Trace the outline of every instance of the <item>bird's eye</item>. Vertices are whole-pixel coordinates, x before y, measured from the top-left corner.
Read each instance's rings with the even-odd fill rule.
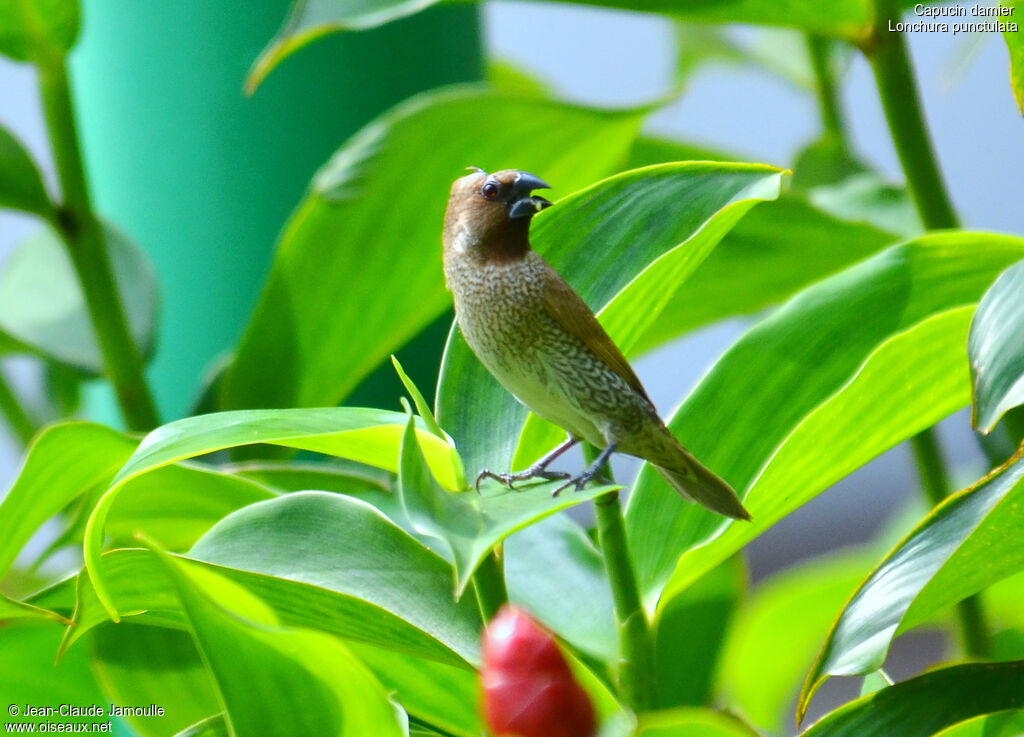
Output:
[[[489,181],[482,186],[481,193],[488,199],[494,199],[498,195],[499,189],[498,185],[494,181]]]

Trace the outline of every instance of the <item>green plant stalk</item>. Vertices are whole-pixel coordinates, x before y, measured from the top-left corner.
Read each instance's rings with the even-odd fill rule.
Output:
[[[23,446],[27,446],[34,436],[38,428],[28,414],[4,376],[0,371],[0,410],[8,424]]]
[[[81,286],[103,359],[105,371],[115,390],[124,420],[130,429],[140,431],[149,430],[159,424],[156,408],[144,375],[143,360],[132,337],[114,277],[101,225],[92,209],[75,122],[65,58],[55,52],[39,59],[40,86],[46,122],[63,196],[63,204],[58,210],[53,224],[62,235]]]
[[[656,708],[656,679],[653,635],[641,602],[633,564],[629,552],[619,495],[617,491],[599,496],[594,502],[598,539],[611,586],[620,643],[620,657],[618,665],[618,680],[627,703],[636,713]]]
[[[838,89],[830,58],[830,48],[831,40],[815,34],[806,34],[806,41],[815,81],[815,90],[823,131],[846,143],[846,132],[842,114]]]
[[[889,129],[913,200],[922,223],[927,230],[958,228],[959,222],[941,172],[922,110],[915,76],[903,34],[888,31],[888,21],[900,18],[900,5],[894,0],[875,0],[875,16],[870,41],[863,49],[871,64]],[[913,438],[911,442],[924,493],[933,506],[948,496],[952,489],[934,430],[928,429]],[[973,657],[986,657],[990,651],[988,631],[980,599],[975,596],[962,601],[957,607],[961,643],[965,653]]]
[[[482,617],[485,623],[490,622],[500,609],[508,600],[508,596],[504,574],[503,563],[497,551],[491,551],[482,561],[472,579]]]

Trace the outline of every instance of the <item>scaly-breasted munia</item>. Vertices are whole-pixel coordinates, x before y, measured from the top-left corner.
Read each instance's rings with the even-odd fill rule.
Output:
[[[577,490],[596,477],[613,452],[623,452],[649,461],[678,492],[716,512],[736,518],[750,519],[732,487],[696,460],[667,429],[631,367],[578,293],[529,246],[529,227],[533,215],[552,204],[531,192],[549,186],[536,176],[519,170],[504,170],[492,174],[476,169],[453,182],[443,226],[444,270],[448,289],[453,293],[457,321],[467,344],[496,379],[535,414],[567,430],[569,440],[521,473],[497,473],[484,469],[477,478],[492,477],[510,486],[513,482],[535,477],[568,479],[555,493],[572,484]],[[547,471],[548,464],[581,439],[603,449],[592,465],[575,476]]]

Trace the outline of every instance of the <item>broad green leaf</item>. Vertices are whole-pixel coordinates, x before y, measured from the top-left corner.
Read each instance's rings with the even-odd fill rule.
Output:
[[[407,416],[381,410],[340,407],[315,409],[234,411],[187,418],[161,427],[150,433],[118,473],[91,513],[85,535],[85,561],[90,572],[95,572],[103,543],[106,521],[111,509],[125,485],[134,479],[178,461],[228,448],[257,443],[266,443],[338,456],[397,471],[400,441]],[[431,470],[448,489],[456,484],[454,450],[447,442],[423,429],[421,425],[418,429]],[[100,599],[109,606],[102,581],[93,579]]]
[[[557,512],[618,488],[617,486],[592,485],[582,491],[566,490],[556,497],[551,494],[562,482],[558,481],[527,485],[512,490],[494,481],[481,485],[481,493],[452,493],[441,487],[430,473],[423,457],[419,436],[414,431],[413,419],[411,415],[402,443],[402,457],[399,482],[402,503],[410,522],[417,531],[440,540],[448,547],[454,564],[456,595],[461,596],[480,563],[497,544],[516,531]]]
[[[692,452],[739,490],[747,490],[745,503],[753,518],[752,523],[730,524],[700,507],[683,502],[650,468],[642,468],[626,511],[629,539],[641,541],[632,548],[644,601],[653,611],[669,578],[674,578],[666,597],[688,585],[794,509],[875,456],[965,405],[969,390],[963,353],[967,322],[979,297],[997,273],[1024,254],[1024,240],[988,234],[953,233],[932,235],[894,247],[804,290],[734,343],[676,412],[669,426]]]
[[[91,667],[108,698],[108,704],[141,706],[155,704],[164,708],[163,716],[126,716],[134,731],[143,737],[171,737],[210,714],[221,710],[213,689],[213,683],[189,635],[183,631],[126,623],[118,625],[108,624],[93,630],[90,636]]]
[[[108,427],[84,422],[68,422],[49,427],[41,433],[30,447],[23,467],[0,505],[0,575],[5,573],[23,546],[42,524],[80,497],[85,501],[101,493],[137,447],[136,441]],[[225,474],[196,464],[167,465],[157,472],[128,482],[122,495],[110,509],[109,533],[125,539],[141,529],[175,549],[186,549],[219,519],[235,509],[273,495],[255,482]],[[64,544],[81,541],[82,525],[73,522],[59,542]]]
[[[1024,568],[1024,557],[1017,542],[1024,526],[1024,466],[1019,453],[1003,471],[949,498],[933,511],[869,574],[837,619],[808,678],[801,701],[805,705],[820,682],[829,675],[865,674],[882,666],[890,643],[897,633],[923,621],[944,608]]]
[[[743,23],[786,27],[815,32],[855,41],[867,34],[870,15],[868,4],[863,0],[840,0],[827,4],[790,0],[771,2],[764,0],[735,0],[725,3],[709,3],[704,0],[587,0],[586,4],[627,10],[661,14],[689,21],[729,23]],[[366,29],[388,23],[437,4],[442,0],[306,0],[293,3],[292,9],[282,28],[263,53],[250,72],[248,87],[253,88],[284,58],[312,40],[332,32]]]
[[[822,136],[806,146],[797,154],[793,166],[794,174],[793,178],[794,188],[808,189],[824,185],[831,185],[864,171],[866,167],[850,149],[844,137],[834,133],[825,132]]]
[[[968,354],[970,359],[973,382],[973,403],[972,424],[983,432],[989,433],[1008,410],[1024,403],[1024,341],[1020,340],[1024,332],[1024,261],[1020,261],[1004,271],[982,298],[971,327],[968,342]]]
[[[590,307],[602,310],[600,317],[613,340],[626,351],[664,307],[673,290],[665,288],[683,281],[708,254],[722,236],[757,202],[778,196],[783,172],[763,165],[686,162],[637,169],[610,178],[563,199],[537,216],[530,236],[535,249],[571,282]],[[441,422],[455,438],[470,476],[485,468],[507,471],[526,412],[486,371],[454,330],[445,351],[436,407]],[[544,450],[545,440],[524,441],[521,457]]]
[[[924,229],[906,187],[890,184],[873,172],[863,172],[846,178],[834,184],[818,186],[806,193],[808,200],[815,206],[837,218],[852,223],[859,223],[910,238],[922,234]]]
[[[618,636],[614,619],[612,596],[602,556],[581,527],[565,514],[558,514],[530,525],[509,536],[504,545],[504,569],[510,601],[520,604],[561,638],[586,654],[611,663],[619,654]]]
[[[697,328],[724,318],[756,312],[789,296],[799,289],[876,252],[894,240],[894,236],[869,225],[847,221],[823,211],[808,203],[803,195],[787,192],[771,204],[755,208],[736,224],[688,279],[674,290],[669,302],[640,339],[633,353],[641,353]],[[733,156],[671,141],[641,137],[632,150],[630,166],[645,166],[668,161],[694,159],[732,160]]]
[[[478,674],[474,671],[413,657],[403,653],[352,642],[347,645],[375,674],[380,681],[396,698],[414,719],[428,723],[445,734],[461,737],[479,737],[481,729],[477,708],[479,693]]]
[[[812,562],[785,570],[762,583],[736,617],[729,632],[718,680],[718,691],[757,727],[773,732],[781,731],[794,697],[828,630],[829,625],[871,565],[870,559],[862,552]]]
[[[66,53],[75,42],[79,28],[79,4],[77,0],[0,0],[0,53],[18,61],[42,61],[47,55]]]
[[[105,703],[103,695],[89,669],[87,654],[84,650],[55,663],[55,657],[60,639],[60,627],[48,622],[19,622],[0,627],[0,652],[3,658],[0,670],[0,693],[3,699],[3,723],[8,724],[54,721],[53,717],[27,717],[23,714],[15,715],[8,713],[10,704],[41,706],[66,704],[82,707]],[[69,717],[64,721],[71,723],[102,721],[97,717]]]
[[[976,716],[1024,706],[1024,661],[1000,663],[959,665],[932,672],[887,688],[843,706],[820,720],[802,733],[802,737],[888,737],[892,735],[903,737],[928,737],[949,726]]]
[[[13,134],[5,127],[0,124],[0,208],[10,208],[24,211],[47,217],[52,213],[53,208],[39,172],[32,158]]]
[[[1019,109],[1024,115],[1024,35],[1019,29],[1020,22],[1019,11],[1024,7],[1019,0],[1001,0],[1000,6],[1010,8],[1014,14],[1001,20],[1014,20],[1018,29],[1005,31],[1003,35],[1010,56],[1010,76],[1011,88]]]
[[[0,270],[0,331],[23,347],[44,357],[95,374],[103,373],[103,363],[77,277],[64,245],[55,231],[47,226],[13,248]],[[154,349],[158,307],[158,287],[155,272],[145,255],[122,232],[107,224],[104,231],[111,262],[125,308],[132,335],[144,356]]]
[[[626,154],[645,111],[607,112],[465,88],[423,94],[398,106],[357,133],[315,177],[312,190],[285,228],[268,282],[224,385],[224,408],[333,405],[350,392],[374,367],[443,313],[451,303],[443,285],[440,234],[450,184],[472,164],[494,170],[512,166],[541,174],[563,191],[573,191],[608,173]],[[494,125],[495,120],[516,121],[514,125]]]
[[[294,494],[238,511],[214,527],[193,549],[189,556],[218,565],[306,584],[301,593],[311,597],[320,592],[307,590],[314,586],[349,599],[349,613],[340,611],[330,618],[340,620],[345,613],[351,621],[347,626],[362,629],[343,636],[457,664],[475,661],[480,624],[479,615],[471,600],[456,603],[451,594],[452,568],[368,504],[336,494],[309,492]],[[261,592],[276,582],[267,581],[265,586],[246,585],[272,604],[280,598]]]
[[[972,719],[955,725],[938,733],[942,737],[1020,737],[1024,732],[1024,711],[1013,712],[1005,711]]]
[[[634,737],[758,737],[756,732],[734,716],[704,708],[680,708],[671,710],[658,712],[650,712],[640,715]]]
[[[663,610],[656,624],[655,638],[657,673],[658,707],[663,708],[706,705],[713,702],[713,681],[723,655],[726,632],[744,594],[747,576],[742,560],[736,555],[714,569],[670,602]]]
[[[316,631],[282,627],[271,609],[246,589],[213,571],[155,552],[173,586],[197,646],[213,678],[230,730],[235,737],[269,737],[308,734],[344,737],[364,737],[368,734],[400,737],[401,731],[393,708],[383,687],[359,660],[336,638]]]

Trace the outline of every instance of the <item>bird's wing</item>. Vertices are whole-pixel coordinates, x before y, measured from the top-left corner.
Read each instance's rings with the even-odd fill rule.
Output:
[[[544,276],[545,283],[544,294],[544,306],[547,313],[566,330],[577,337],[602,361],[642,396],[650,400],[638,378],[621,352],[605,331],[584,301],[555,270],[545,263]]]

